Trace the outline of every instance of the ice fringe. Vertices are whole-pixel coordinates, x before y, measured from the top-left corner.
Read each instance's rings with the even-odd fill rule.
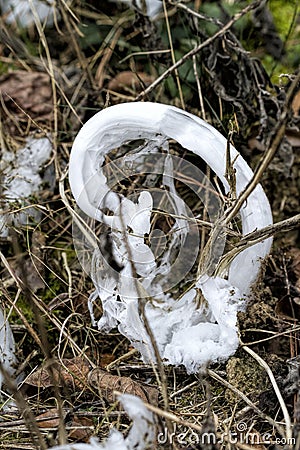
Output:
[[[35,9],[39,18],[43,24],[45,20],[48,26],[52,26],[53,22],[55,2],[54,0],[10,0],[0,0],[0,5],[2,10],[2,14],[6,14],[5,19],[7,23],[12,23],[16,22],[21,25],[21,27],[25,28],[35,23],[33,8]]]
[[[131,0],[111,0],[111,1],[124,3],[128,5],[133,8],[136,7],[142,10],[143,4],[145,2],[147,15],[151,18],[153,18],[158,14],[162,7],[162,0],[135,0],[137,1]]]
[[[47,26],[53,25],[54,19],[54,14],[58,15],[58,11],[53,9],[56,8],[54,0],[29,0],[0,0],[1,12],[6,15],[5,19],[7,23],[12,23],[16,22],[21,25],[21,27],[25,28],[34,24],[35,20],[33,10],[35,10],[42,24],[45,22]],[[146,10],[147,15],[152,19],[158,14],[162,7],[162,0],[145,0]],[[142,11],[144,1],[142,0],[123,0],[109,0],[115,2],[124,3],[133,8],[136,7]]]
[[[2,158],[0,166],[3,178],[3,189],[2,194],[4,198],[4,203],[7,204],[28,198],[38,192],[43,181],[39,173],[48,159],[49,160],[52,149],[52,144],[48,138],[33,138],[29,137],[26,141],[25,146],[15,152],[2,148]],[[13,223],[26,225],[30,214],[38,220],[39,218],[39,213],[31,208],[19,213],[13,215]],[[7,225],[11,222],[12,215],[2,213],[0,216],[0,237],[6,237],[8,233]]]
[[[48,138],[28,138],[24,147],[14,153],[4,148],[1,149],[2,153],[2,158],[0,167],[3,179],[1,184],[3,185],[2,195],[3,199],[2,204],[7,205],[11,202],[15,202],[29,197],[37,193],[43,180],[39,173],[45,162],[49,159],[52,149],[52,144]],[[0,308],[0,361],[6,371],[10,374],[14,372],[13,365],[16,361],[14,353],[15,349],[13,335],[7,320]],[[34,216],[38,221],[40,213],[32,208],[28,208],[23,212],[13,214],[14,225],[18,224],[26,225],[28,221],[29,215]],[[9,235],[8,227],[13,216],[3,212],[0,207],[0,235],[3,239]],[[3,378],[0,372],[0,389],[1,389]]]
[[[6,371],[8,375],[12,375],[14,370],[13,366],[16,361],[15,352],[15,345],[14,340],[11,329],[7,320],[4,316],[0,308],[0,363],[3,369]],[[0,370],[0,390],[3,383],[3,375]]]
[[[125,439],[120,432],[114,429],[111,432],[108,438],[104,443],[100,443],[97,438],[93,437],[90,439],[90,443],[86,444],[80,443],[63,445],[51,448],[51,450],[134,450],[144,450],[154,448],[154,443],[156,439],[155,432],[155,427],[153,415],[146,407],[140,398],[129,394],[124,394],[119,397],[119,399],[125,410],[133,421],[133,424],[127,437]]]
[[[201,157],[217,175],[223,184],[226,193],[230,189],[225,177],[227,141],[218,131],[200,118],[174,107],[160,104],[137,102],[112,106],[99,112],[85,124],[74,141],[70,159],[69,176],[71,189],[78,205],[88,216],[112,227],[112,252],[122,268],[117,277],[111,274],[108,266],[101,269],[104,263],[98,248],[94,248],[91,275],[96,288],[96,294],[101,298],[104,312],[97,326],[105,332],[116,326],[141,353],[144,361],[155,360],[152,345],[139,313],[139,299],[144,288],[155,300],[146,302],[145,311],[161,356],[165,363],[177,366],[183,364],[189,373],[198,371],[200,367],[211,361],[224,360],[234,353],[238,345],[236,322],[237,312],[242,308],[260,269],[261,261],[268,253],[271,245],[270,238],[243,251],[232,261],[224,277],[213,277],[205,273],[200,276],[193,287],[184,294],[180,300],[173,299],[170,294],[163,293],[158,282],[151,284],[153,271],[159,274],[159,268],[155,266],[155,258],[143,240],[149,231],[152,206],[151,194],[145,190],[141,192],[136,202],[110,191],[102,166],[106,154],[128,142],[144,139],[147,143],[130,156],[127,163],[132,165],[142,152],[155,155],[156,147],[163,146],[167,139],[174,139],[183,147]],[[249,197],[240,212],[243,235],[273,223],[270,206],[262,188],[259,184]],[[236,184],[237,196],[252,178],[253,172],[235,148],[231,146],[230,152],[236,174]],[[127,254],[129,250],[138,252],[136,269],[140,281],[134,280],[131,262]],[[197,308],[195,299],[200,289],[206,301],[201,308]],[[133,232],[122,239],[120,235],[120,223],[121,231],[131,226]],[[146,262],[142,272],[138,264],[144,257]],[[105,214],[104,206],[113,211],[113,215]],[[166,267],[167,272],[173,270],[171,265]]]

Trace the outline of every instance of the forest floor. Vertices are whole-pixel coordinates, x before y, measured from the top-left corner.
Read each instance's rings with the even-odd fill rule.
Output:
[[[299,226],[275,235],[271,252],[264,264],[263,272],[253,290],[246,311],[239,313],[238,322],[241,343],[236,353],[225,362],[213,364],[196,374],[188,375],[183,367],[165,366],[169,410],[178,420],[171,419],[174,434],[165,443],[164,406],[155,368],[142,362],[129,341],[116,330],[104,334],[92,326],[87,301],[95,288],[78,261],[73,243],[72,217],[61,197],[59,182],[65,176],[72,144],[82,124],[104,107],[136,100],[158,102],[182,108],[208,121],[231,141],[253,170],[268,150],[283,111],[287,112],[284,136],[261,181],[271,206],[275,223],[292,217],[300,211],[300,88],[294,90],[292,98],[287,103],[287,95],[298,72],[300,50],[300,22],[296,1],[270,0],[267,7],[260,1],[166,1],[165,10],[153,21],[143,14],[116,3],[75,0],[70,2],[58,1],[53,25],[44,27],[35,13],[32,23],[25,27],[15,23],[8,24],[4,13],[0,20],[0,116],[1,150],[17,154],[28,138],[47,138],[51,145],[51,153],[40,174],[39,188],[24,200],[5,200],[5,183],[1,192],[2,208],[9,218],[7,234],[1,236],[1,304],[14,334],[19,388],[10,399],[14,384],[8,378],[4,383],[0,416],[0,448],[23,449],[47,448],[65,442],[88,442],[92,435],[104,441],[113,426],[126,435],[131,423],[113,395],[114,390],[135,394],[157,407],[160,437],[156,448],[259,449],[300,448],[300,361],[299,357],[300,315],[300,244]],[[31,205],[35,221],[20,224],[17,217]],[[217,436],[218,443],[200,441],[205,432]],[[74,207],[72,196],[65,179],[65,194]],[[164,76],[165,72],[181,59],[181,65]],[[96,369],[101,376],[95,381],[92,375]],[[10,176],[1,165],[7,183]],[[194,54],[186,58],[187,53],[199,47]],[[233,25],[224,28],[234,16]],[[288,416],[293,426],[289,430]]]

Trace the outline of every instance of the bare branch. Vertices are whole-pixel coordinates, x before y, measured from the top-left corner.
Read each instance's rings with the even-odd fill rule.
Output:
[[[294,79],[291,85],[287,94],[286,101],[283,110],[279,119],[278,124],[274,132],[274,138],[270,144],[269,148],[263,157],[260,163],[254,172],[253,178],[241,193],[232,208],[230,208],[226,211],[226,215],[225,222],[227,224],[237,215],[240,209],[260,181],[264,172],[272,160],[280,145],[284,136],[287,122],[289,117],[290,109],[290,105],[296,91],[298,84],[300,80],[300,71]]]
[[[135,98],[136,102],[140,100],[150,93],[166,78],[186,61],[201,51],[202,49],[210,44],[219,37],[225,34],[238,20],[249,12],[261,6],[265,1],[259,0],[249,5],[239,12],[235,14],[231,20],[212,36],[207,39],[196,47],[191,50],[187,53],[179,60],[171,66],[151,84]]]

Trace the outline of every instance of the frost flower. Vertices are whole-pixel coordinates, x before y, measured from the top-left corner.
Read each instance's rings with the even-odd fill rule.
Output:
[[[222,233],[212,243],[208,254],[209,264],[192,278],[191,271],[199,250],[198,227],[194,226],[195,218],[177,191],[175,180],[180,177],[185,180],[192,180],[202,172],[183,158],[185,150],[193,153],[209,165],[222,184],[226,195],[231,190],[226,175],[227,141],[218,131],[200,118],[174,107],[160,104],[138,102],[113,106],[99,112],[85,124],[74,141],[70,160],[69,179],[72,192],[78,205],[83,212],[106,230],[103,235],[104,245],[92,245],[89,250],[83,246],[86,253],[91,252],[91,263],[88,269],[96,288],[95,294],[91,295],[89,306],[92,314],[94,300],[98,295],[102,301],[103,315],[98,322],[98,328],[107,331],[116,326],[140,352],[145,363],[155,359],[152,343],[140,313],[140,301],[144,302],[146,315],[162,359],[167,364],[184,365],[190,374],[209,362],[224,360],[234,353],[238,345],[237,312],[243,309],[247,298],[260,270],[261,261],[270,251],[271,238],[240,251],[221,274],[211,271],[211,262],[219,259]],[[258,184],[240,210],[243,235],[272,224],[271,208],[262,187]],[[234,147],[230,146],[230,159],[235,176],[237,197],[253,177],[253,172]],[[186,183],[192,191],[195,185],[208,187],[207,192],[211,193],[214,189],[201,179]],[[181,158],[174,158],[170,147],[175,140],[183,149]],[[130,195],[133,183],[130,177],[142,179],[142,184],[135,196]],[[166,230],[154,225],[161,210],[167,223]],[[218,195],[212,196],[205,207],[218,206]],[[122,156],[108,164],[105,157],[117,154],[119,148]],[[180,296],[174,294],[180,284],[190,282]],[[123,182],[126,178],[130,180],[127,195]],[[157,241],[156,245],[150,244],[153,236]],[[109,262],[114,258],[115,264]]]

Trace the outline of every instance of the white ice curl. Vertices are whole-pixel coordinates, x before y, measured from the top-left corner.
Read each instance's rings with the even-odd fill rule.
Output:
[[[112,205],[118,201],[114,193],[110,192],[101,168],[106,154],[128,141],[136,139],[157,140],[160,144],[165,139],[174,139],[183,147],[201,157],[217,175],[223,184],[226,192],[230,190],[225,176],[226,166],[226,139],[208,123],[193,115],[172,106],[143,102],[116,105],[99,112],[85,124],[74,141],[70,159],[69,179],[72,192],[79,207],[90,217],[110,225],[116,224],[120,219],[116,211],[113,216],[106,216],[99,209],[97,201],[100,186],[102,196],[106,194]],[[232,262],[228,271],[228,279],[203,275],[191,289],[179,300],[174,300],[168,293],[160,297],[161,303],[148,302],[145,310],[162,358],[166,363],[176,365],[183,364],[189,373],[194,372],[210,361],[224,360],[234,353],[238,345],[236,322],[236,314],[245,304],[245,300],[259,272],[262,259],[268,254],[271,244],[270,238],[241,252]],[[152,346],[138,311],[138,294],[135,282],[128,283],[128,278],[131,274],[132,266],[123,259],[125,266],[121,273],[121,280],[119,284],[101,271],[101,281],[94,273],[92,277],[97,291],[102,301],[104,313],[98,325],[100,329],[108,330],[115,326],[124,334],[141,353],[144,360],[148,361],[154,357]],[[127,244],[115,234],[112,240],[118,242],[118,250],[121,260],[126,252],[126,245],[133,251],[144,251],[149,259],[149,275],[151,271],[151,255],[143,241],[143,233],[147,233],[150,225],[151,205],[150,197],[143,191],[136,203],[126,198],[122,200],[123,224],[133,226],[136,234],[140,239],[129,236]],[[243,235],[273,223],[270,206],[262,187],[258,185],[240,210]],[[232,145],[230,151],[236,174],[236,185],[237,195],[245,188],[254,173]],[[199,288],[208,305],[197,310],[195,300]],[[139,215],[139,220],[132,221],[130,216],[133,212]],[[118,287],[118,292],[113,292],[112,287]]]

